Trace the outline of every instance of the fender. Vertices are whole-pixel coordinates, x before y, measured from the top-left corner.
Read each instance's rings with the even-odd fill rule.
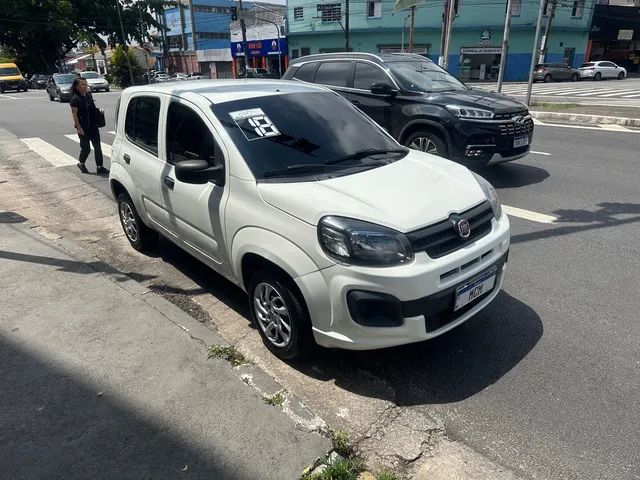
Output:
[[[452,142],[450,135],[447,131],[441,124],[431,120],[423,118],[417,118],[406,123],[401,130],[397,137],[401,144],[404,139],[405,134],[408,130],[417,125],[423,125],[428,126],[436,130],[441,133],[445,140],[449,149],[451,148]]]
[[[234,271],[234,275],[238,280],[240,285],[244,287],[244,280],[242,276],[242,260],[245,254],[251,253],[259,255],[283,269],[292,279],[320,270],[314,261],[299,247],[284,237],[276,233],[256,227],[247,227],[238,231],[232,240],[231,259]]]
[[[120,164],[113,161],[110,167],[109,184],[114,200],[116,200],[117,196],[114,190],[112,181],[116,181],[123,185],[132,200],[137,211],[141,218],[147,225],[149,224],[147,212],[140,197],[133,192],[137,191],[133,181],[130,176],[129,172]]]

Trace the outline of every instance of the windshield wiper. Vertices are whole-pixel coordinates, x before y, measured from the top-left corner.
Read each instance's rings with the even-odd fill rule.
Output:
[[[332,168],[332,165],[314,163],[312,164],[300,164],[290,165],[283,169],[268,171],[263,174],[263,177],[266,178],[298,173],[310,173],[325,172],[327,168]],[[333,169],[337,168],[334,165]]]
[[[407,153],[409,149],[365,149],[356,152],[352,154],[341,157],[328,161],[325,165],[333,165],[353,160],[358,160],[372,156],[377,155],[388,154],[392,154]],[[369,165],[374,164],[373,163],[362,164],[365,165]]]

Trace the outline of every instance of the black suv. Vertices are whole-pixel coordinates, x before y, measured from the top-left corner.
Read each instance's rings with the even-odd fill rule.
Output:
[[[476,165],[494,164],[515,160],[528,154],[533,134],[533,121],[525,105],[501,94],[471,89],[427,58],[413,54],[389,54],[339,53],[311,55],[293,60],[283,78],[319,84],[330,88],[346,98],[372,118],[403,145],[454,160]]]

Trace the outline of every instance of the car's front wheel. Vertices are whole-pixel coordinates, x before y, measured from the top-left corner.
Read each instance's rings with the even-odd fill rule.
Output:
[[[119,216],[123,230],[132,247],[139,251],[145,251],[150,249],[155,243],[158,237],[157,232],[146,226],[142,221],[130,197],[125,193],[120,193],[117,198],[118,210]]]
[[[602,76],[600,72],[597,72],[594,76],[594,80],[597,81],[601,80],[602,78]]]
[[[301,296],[295,287],[292,280],[282,273],[276,271],[262,270],[254,274],[249,283],[248,294],[252,321],[258,330],[267,348],[278,357],[285,360],[303,357],[311,352],[315,344],[313,337],[309,316]]]
[[[617,78],[619,79],[617,80],[622,80],[626,77],[625,76],[624,72],[620,72]]]
[[[571,77],[571,81],[573,82],[577,82],[579,79],[579,75],[576,73],[574,73]]]
[[[419,131],[409,136],[404,143],[404,145],[410,148],[427,153],[446,158],[448,157],[448,150],[445,142],[438,134],[428,131]]]

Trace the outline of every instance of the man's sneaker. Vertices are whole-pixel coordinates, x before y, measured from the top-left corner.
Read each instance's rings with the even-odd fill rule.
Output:
[[[100,167],[97,167],[97,174],[100,175],[108,174],[109,172],[109,170],[102,166],[98,166]]]
[[[77,166],[82,173],[88,173],[88,171],[86,167],[83,163],[78,163]]]

